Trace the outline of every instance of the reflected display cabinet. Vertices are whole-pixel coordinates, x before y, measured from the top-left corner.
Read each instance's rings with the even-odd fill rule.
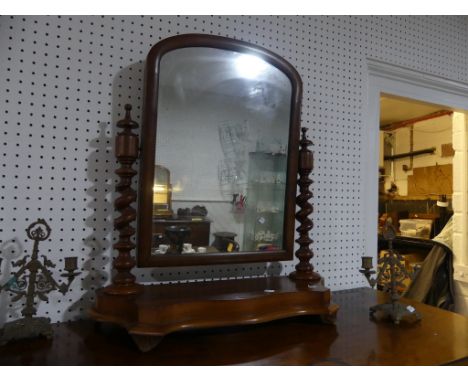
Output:
[[[224,37],[199,34],[176,35],[159,42],[149,50],[146,62],[143,122],[139,141],[138,126],[131,118],[131,105],[125,105],[125,117],[116,124],[121,131],[116,136],[115,153],[120,166],[116,171],[119,177],[115,207],[119,215],[113,223],[120,239],[115,243],[112,283],[96,292],[96,301],[90,312],[92,319],[124,326],[142,351],[149,351],[167,334],[178,331],[236,325],[251,325],[294,316],[317,315],[332,323],[339,308],[330,302],[330,292],[310,262],[313,256],[310,237],[312,208],[310,187],[313,158],[306,128],[300,128],[300,110],[302,95],[302,84],[299,74],[291,64],[276,54],[256,45]],[[164,267],[211,266],[219,264],[267,263],[293,260],[295,253],[297,261],[294,272],[283,276],[264,275],[260,277],[231,279],[164,284],[140,284],[131,270],[135,267]],[[183,220],[210,222],[209,245],[201,248],[190,234],[193,228]],[[163,168],[170,177],[155,177],[155,168]],[[139,191],[132,189],[132,178],[139,173]],[[164,226],[165,235],[155,231],[155,222]],[[132,167],[138,158],[140,165],[138,171]],[[135,222],[139,226],[135,241]],[[170,245],[160,240],[171,240]],[[294,252],[295,241],[299,248]],[[299,224],[295,231],[296,218]]]
[[[286,154],[279,152],[262,152],[256,151],[249,153],[249,164],[247,190],[247,194],[249,199],[246,205],[245,217],[244,248],[253,251],[271,251],[280,249],[283,241],[283,219],[284,213],[286,180],[285,177],[287,165],[287,158]]]

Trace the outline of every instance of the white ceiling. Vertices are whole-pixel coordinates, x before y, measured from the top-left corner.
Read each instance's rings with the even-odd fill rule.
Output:
[[[440,110],[450,110],[450,108],[441,105],[437,105],[414,100],[392,96],[382,95],[380,99],[380,126],[384,126],[389,124],[423,116]]]

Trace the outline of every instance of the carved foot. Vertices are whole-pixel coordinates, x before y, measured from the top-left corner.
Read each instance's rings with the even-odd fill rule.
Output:
[[[140,335],[131,334],[131,336],[133,340],[141,352],[147,352],[155,348],[163,338],[162,336],[158,336]]]
[[[335,304],[331,304],[328,308],[328,312],[329,313],[320,315],[320,317],[321,321],[325,324],[329,324],[334,325],[336,322],[337,313],[339,308],[339,306]]]

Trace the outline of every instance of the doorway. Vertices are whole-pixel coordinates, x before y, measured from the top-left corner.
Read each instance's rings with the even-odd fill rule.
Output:
[[[362,195],[367,202],[364,211],[363,221],[365,228],[365,252],[371,255],[377,253],[378,243],[378,221],[377,217],[379,208],[378,198],[379,190],[379,162],[381,142],[380,137],[380,97],[390,95],[395,98],[406,99],[438,106],[453,112],[452,116],[453,166],[452,196],[454,216],[453,250],[454,256],[453,261],[456,296],[456,311],[468,314],[468,148],[467,115],[465,110],[468,103],[468,84],[464,84],[374,60],[368,59],[368,101],[366,107],[367,120],[365,133],[363,137],[363,158],[369,158],[362,162],[363,172]],[[408,158],[406,164],[408,171],[411,165]],[[401,189],[405,187],[400,183]]]
[[[454,110],[448,107],[382,93],[380,97],[379,138],[379,223],[390,217],[400,236],[432,239],[440,233],[453,213],[452,205],[453,181],[453,162],[454,152],[452,142],[452,121]]]
[[[421,276],[413,279],[406,277],[399,288],[401,293],[410,293],[415,300],[447,309],[453,309],[454,294],[452,284],[446,281],[454,277],[451,271],[452,259],[452,241],[453,223],[451,219],[453,212],[452,204],[453,182],[453,162],[454,152],[452,142],[453,131],[452,117],[455,111],[447,107],[381,93],[380,99],[379,138],[379,206],[378,210],[379,258],[386,255],[389,244],[382,235],[385,226],[389,220],[398,234],[392,244],[402,256],[407,273],[415,275],[420,272]],[[434,241],[442,244],[434,248]]]

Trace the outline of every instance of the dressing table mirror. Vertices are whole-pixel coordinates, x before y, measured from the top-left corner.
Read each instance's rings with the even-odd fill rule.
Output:
[[[95,305],[90,312],[93,319],[124,325],[142,351],[152,349],[167,333],[183,330],[259,323],[299,315],[319,315],[329,321],[333,320],[338,307],[330,303],[330,293],[310,263],[312,256],[309,233],[312,227],[309,185],[313,160],[305,130],[299,128],[302,87],[300,76],[291,64],[276,54],[255,45],[219,36],[190,34],[171,37],[157,43],[149,52],[146,63],[144,104],[140,149],[138,144],[137,125],[131,118],[131,105],[126,105],[126,116],[116,125],[123,130],[116,137],[116,156],[121,166],[116,172],[120,177],[115,205],[120,214],[113,223],[120,239],[114,246],[118,253],[113,263],[115,273],[112,284],[98,291]],[[292,260],[294,256],[295,218],[299,221],[296,271],[287,276],[211,281],[199,281],[167,285],[144,285],[137,283],[131,271],[136,264],[140,267],[192,266]],[[138,157],[140,161],[138,192],[132,189],[132,179],[138,172],[131,167]],[[135,221],[138,226],[136,245],[133,241]]]
[[[146,89],[142,132],[140,186],[138,198],[138,241],[137,261],[139,266],[179,266],[293,260],[294,222],[301,85],[299,76],[290,64],[270,52],[238,41],[213,36],[195,35],[184,35],[167,39],[155,46],[149,53],[146,68]],[[154,195],[158,186],[151,171],[154,165],[168,169],[171,174],[173,215],[161,219],[154,216]],[[205,215],[193,211],[194,207],[204,208]]]

